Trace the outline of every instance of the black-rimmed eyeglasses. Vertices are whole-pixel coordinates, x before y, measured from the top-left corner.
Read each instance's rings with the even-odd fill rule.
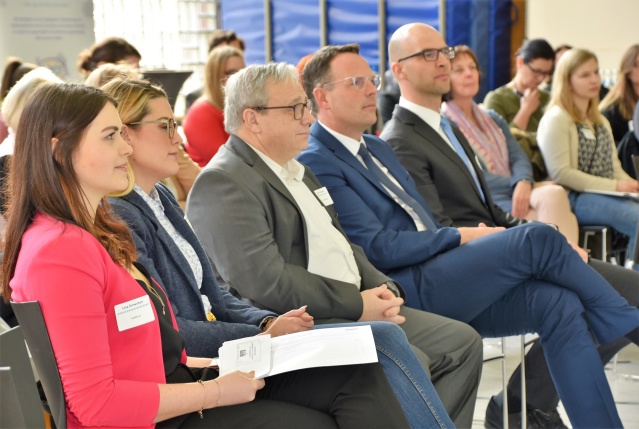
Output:
[[[542,70],[535,68],[528,63],[524,63],[530,69],[532,73],[541,78],[545,78],[549,76],[553,73],[553,70],[548,71]]]
[[[407,56],[399,59],[398,62],[400,62],[410,58],[421,56],[427,61],[436,61],[438,58],[440,52],[443,56],[451,60],[455,58],[455,51],[454,47],[449,46],[439,49],[426,49]]]
[[[155,124],[165,124],[168,134],[169,138],[173,138],[173,137],[178,126],[178,123],[172,118],[166,118],[168,119],[163,119],[148,121],[143,121],[133,122],[125,125]]]
[[[348,77],[338,80],[322,84],[321,87],[325,87],[336,83],[344,81],[351,80],[353,87],[359,90],[363,90],[367,82],[370,82],[376,89],[380,89],[381,82],[381,78],[378,74],[373,74],[369,76],[356,76]]]
[[[273,109],[290,109],[293,111],[293,115],[295,120],[301,120],[304,114],[304,108],[311,112],[312,105],[312,101],[308,98],[306,101],[288,106],[283,106],[261,107],[251,107],[251,109],[258,111],[268,110]]]

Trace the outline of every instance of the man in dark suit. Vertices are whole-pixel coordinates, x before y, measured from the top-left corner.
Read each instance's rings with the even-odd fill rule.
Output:
[[[448,133],[440,131],[438,122],[428,122],[434,115],[438,115],[441,98],[450,88],[445,77],[450,69],[449,60],[439,57],[427,73],[412,67],[407,60],[396,61],[412,49],[409,39],[405,33],[402,37],[394,37],[390,47],[390,53],[402,92],[402,99],[382,134],[415,181],[419,193],[433,210],[438,221],[445,225],[461,227],[481,224],[511,228],[519,222],[493,203],[482,172],[465,137],[453,125]],[[556,410],[559,400],[544,358],[541,343],[537,342],[526,356],[527,392],[529,415],[541,427],[557,427],[562,425]],[[634,307],[639,304],[639,274],[594,260],[589,263],[600,274]],[[518,369],[511,378],[508,389],[510,410],[515,420],[519,413],[520,374]],[[607,361],[629,341],[624,338],[598,347],[602,360]],[[500,398],[492,398],[487,413],[487,419],[494,422],[500,418]],[[415,38],[433,36],[435,43],[443,43],[434,32],[418,28],[413,31],[419,33]],[[462,156],[447,140],[456,139],[463,150]],[[461,159],[464,154],[471,168]],[[417,80],[418,73],[425,83]],[[420,43],[434,43],[429,40]]]
[[[309,126],[313,119],[308,109],[307,100],[295,69],[284,64],[270,64],[263,66],[250,66],[230,78],[226,88],[225,125],[232,136],[197,178],[188,200],[187,214],[221,281],[232,292],[248,300],[256,306],[279,313],[293,306],[307,305],[316,322],[386,321],[400,324],[424,368],[430,371],[433,383],[452,420],[460,427],[470,427],[482,363],[482,340],[473,329],[463,323],[403,306],[403,291],[400,285],[373,267],[360,248],[349,242],[337,220],[330,196],[308,169],[293,159],[308,145]]]
[[[361,246],[374,264],[410,289],[408,304],[467,322],[487,337],[535,331],[539,333],[550,355],[549,362],[568,411],[576,425],[598,419],[603,426],[616,412],[588,327],[581,326],[583,309],[587,315],[593,302],[583,296],[592,289],[572,288],[577,284],[599,284],[601,293],[620,304],[620,313],[639,314],[625,303],[579,256],[559,233],[544,224],[528,224],[507,230],[482,226],[457,228],[445,227],[436,222],[413,181],[385,142],[362,132],[375,120],[374,106],[378,80],[355,46],[323,47],[306,65],[303,78],[308,96],[312,97],[318,121],[312,125],[309,148],[298,158],[310,167],[330,193],[342,225],[353,242]],[[439,63],[447,55],[453,54],[434,29],[423,26],[439,36],[439,40],[420,41],[421,48],[405,53],[416,61]],[[582,407],[584,372],[596,376],[587,381],[589,395],[600,388],[608,390],[604,395],[587,399],[588,404],[597,403],[599,410]],[[584,351],[586,359],[573,366],[570,351],[574,347]],[[429,85],[429,77],[422,74],[415,81]],[[438,73],[439,81],[448,82],[448,74]],[[592,318],[586,316],[595,331]],[[574,311],[573,316],[563,317]]]

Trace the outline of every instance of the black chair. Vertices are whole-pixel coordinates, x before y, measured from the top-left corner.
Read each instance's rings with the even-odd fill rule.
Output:
[[[172,109],[175,110],[175,104],[180,91],[185,81],[192,73],[192,71],[183,71],[165,70],[147,70],[143,72],[144,77],[154,83],[163,87],[166,93]]]
[[[11,303],[12,307],[17,318],[32,356],[33,361],[39,375],[55,425],[59,429],[66,429],[66,404],[60,376],[46,325],[41,310],[39,302],[34,302]]]
[[[44,422],[42,410],[36,387],[36,383],[22,332],[20,327],[15,327],[0,334],[0,428],[44,428]]]
[[[618,157],[623,168],[626,173],[635,179],[639,179],[639,173],[636,169],[636,165],[633,159],[635,157],[639,157],[639,140],[633,131],[629,131],[622,139],[617,146],[618,153]]]

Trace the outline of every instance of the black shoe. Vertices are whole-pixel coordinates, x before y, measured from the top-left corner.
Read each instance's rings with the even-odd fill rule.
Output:
[[[567,429],[556,409],[549,412],[545,412],[541,410],[527,407],[527,429]],[[501,395],[491,397],[486,412],[485,422],[484,426],[488,429],[503,429],[503,413],[502,415],[503,404]],[[521,412],[516,413],[508,413],[508,419],[509,429],[517,429],[521,428]]]
[[[501,395],[492,396],[487,407],[484,427],[488,429],[503,429],[503,400]],[[521,413],[509,413],[508,418],[509,429],[517,429],[521,427]]]
[[[540,428],[557,429],[567,429],[567,426],[563,422],[557,410],[556,409],[549,412],[546,412],[539,409],[529,409],[528,412],[527,417],[529,421],[535,424],[535,426]]]

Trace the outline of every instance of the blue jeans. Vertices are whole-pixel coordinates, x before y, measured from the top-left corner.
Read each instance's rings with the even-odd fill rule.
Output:
[[[412,350],[404,332],[399,326],[388,322],[371,322],[369,323],[360,323],[316,325],[314,329],[362,325],[370,325],[372,330],[377,350],[378,359],[397,398],[412,428],[455,428],[438,396],[428,376]]]
[[[628,236],[630,240],[628,247],[628,258],[635,262],[633,269],[639,272],[639,262],[636,257],[637,251],[636,247],[639,234],[639,203],[627,199],[596,194],[586,193],[570,192],[569,197],[571,208],[577,218],[580,225],[607,225],[613,228],[619,232]]]

